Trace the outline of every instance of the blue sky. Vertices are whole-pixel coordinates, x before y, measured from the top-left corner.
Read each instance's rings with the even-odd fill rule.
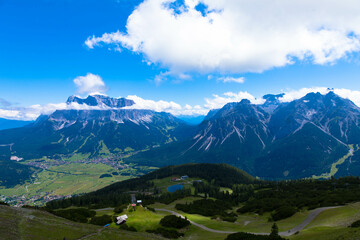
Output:
[[[50,0],[0,0],[0,98],[12,103],[13,107],[28,106],[36,104],[59,103],[64,102],[68,96],[79,93],[73,81],[77,77],[91,73],[100,76],[108,88],[107,94],[113,97],[135,95],[144,99],[172,101],[182,106],[186,104],[203,106],[206,102],[204,98],[213,99],[215,94],[220,96],[227,92],[247,92],[256,97],[269,93],[278,93],[302,88],[321,87],[344,88],[356,91],[360,90],[360,70],[359,63],[358,29],[352,26],[341,29],[330,24],[335,29],[332,33],[338,40],[327,54],[340,51],[339,55],[327,56],[317,55],[317,48],[305,43],[302,48],[287,46],[288,52],[279,51],[274,41],[269,40],[269,52],[265,46],[264,51],[259,53],[251,50],[243,54],[239,49],[240,53],[217,65],[216,61],[202,63],[197,66],[197,56],[208,52],[195,44],[203,40],[202,36],[197,39],[193,32],[186,32],[190,27],[174,30],[185,32],[184,44],[191,45],[194,41],[194,50],[185,47],[180,53],[169,54],[179,43],[169,38],[169,46],[164,45],[164,52],[159,47],[152,49],[147,37],[153,34],[152,43],[172,36],[161,32],[158,28],[173,30],[176,25],[161,25],[161,20],[154,19],[161,14],[154,13],[151,33],[143,33],[149,30],[149,26],[130,24],[126,27],[128,18],[142,1],[132,0],[104,0],[100,1]],[[187,5],[182,1],[176,1],[180,7],[175,7],[184,21],[194,19],[194,25],[199,19],[199,26],[207,27],[206,23],[200,21],[205,13],[190,15],[191,4]],[[142,14],[146,17],[150,8],[155,6],[156,1],[150,0],[143,4],[134,19]],[[224,16],[229,6],[211,6],[208,2],[208,17],[216,19],[222,17],[220,9],[218,17],[210,14],[218,14],[210,9],[224,7]],[[288,28],[274,24],[283,34],[285,44],[293,39],[286,39]],[[242,77],[246,80],[242,83],[220,81],[224,77],[236,79]],[[136,50],[135,37],[142,37],[144,49]],[[234,38],[248,35],[247,28],[239,28]],[[221,40],[212,42],[212,46],[223,48],[218,42],[222,40],[221,31],[216,35]],[[113,34],[110,43],[104,41],[103,33]],[[127,39],[119,41],[115,39],[117,30]],[[309,28],[323,22],[318,19],[313,19],[314,25],[308,24]],[[272,36],[270,32],[263,36],[253,35],[253,39]],[[89,46],[84,43],[88,38],[92,39],[94,45]],[[321,48],[327,40],[321,39],[317,44]],[[250,29],[255,29],[264,22],[255,23]],[[285,60],[281,57],[291,53],[292,57]],[[280,57],[271,59],[272,51]],[[164,77],[160,83],[155,80],[159,76]],[[343,39],[354,41],[345,45]],[[258,41],[259,46],[265,42]],[[167,11],[173,10],[170,5]],[[329,15],[333,10],[328,8]],[[130,30],[140,32],[129,33]],[[192,58],[195,61],[192,68]],[[204,30],[204,37],[208,33]],[[189,65],[186,60],[188,56]]]

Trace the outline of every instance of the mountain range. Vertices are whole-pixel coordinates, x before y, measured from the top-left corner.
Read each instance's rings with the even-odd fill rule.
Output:
[[[131,152],[148,149],[152,147],[187,138],[191,131],[187,131],[190,127],[184,122],[168,113],[162,112],[161,113],[149,110],[123,109],[121,108],[135,104],[132,100],[121,98],[111,98],[100,95],[96,95],[82,99],[72,96],[67,100],[67,104],[76,103],[91,106],[98,106],[100,109],[80,110],[58,110],[49,115],[42,115],[32,124],[22,128],[4,130],[0,132],[0,145],[12,147],[4,147],[0,148],[0,156],[7,159],[11,155],[15,155],[25,159],[40,158],[44,156],[52,156],[77,153],[88,154],[91,156],[113,153],[122,153]]]
[[[13,128],[17,128],[22,127],[31,123],[32,123],[32,121],[28,121],[16,120],[0,118],[0,130],[8,129]]]
[[[191,125],[168,113],[139,109],[123,109],[136,103],[132,100],[121,98],[113,98],[101,95],[93,95],[84,99],[74,96],[68,97],[67,104],[77,104],[95,108],[79,110],[58,110],[49,115],[42,115],[32,124],[18,128],[0,131],[0,157],[3,162],[14,156],[25,159],[40,158],[44,156],[53,157],[79,153],[86,154],[90,157],[111,154],[135,154],[126,160],[140,165],[163,166],[190,162],[205,163],[227,163],[242,169],[255,176],[267,179],[288,179],[312,177],[331,172],[335,166],[336,171],[331,174],[336,176],[351,175],[360,175],[360,155],[357,151],[360,140],[360,109],[349,100],[340,97],[330,91],[328,94],[310,93],[300,99],[286,103],[281,101],[282,95],[264,95],[265,103],[256,105],[247,100],[227,104],[220,109],[210,111],[199,125]],[[344,160],[335,165],[342,156]]]
[[[172,144],[159,149],[141,153],[130,159],[134,161],[160,166],[190,162],[226,163],[239,167],[255,176],[270,179],[306,178],[330,172],[332,167],[337,161],[350,152],[350,156],[343,164],[339,165],[335,174],[348,175],[359,175],[357,151],[353,154],[354,150],[350,149],[350,145],[356,146],[360,143],[359,126],[360,109],[349,100],[342,98],[331,92],[325,95],[318,93],[310,93],[300,99],[287,103],[283,103],[279,101],[282,95],[266,95],[266,102],[261,105],[252,104],[247,99],[237,103],[230,103],[218,110],[211,111],[202,123],[198,127],[193,137],[185,141]]]

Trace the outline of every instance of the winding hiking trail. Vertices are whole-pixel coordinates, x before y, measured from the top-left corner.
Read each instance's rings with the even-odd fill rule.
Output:
[[[312,211],[308,216],[302,223],[291,229],[287,231],[283,232],[279,232],[279,235],[284,236],[290,236],[296,233],[297,232],[302,230],[312,221],[322,212],[329,209],[338,208],[336,207],[324,207],[322,208],[318,208]],[[194,222],[188,219],[192,225],[194,225],[206,231],[213,232],[213,233],[230,234],[235,233],[237,232],[229,231],[223,231],[219,230],[211,229],[205,226]],[[178,213],[174,211],[166,209],[163,209],[155,208],[156,211],[163,211],[168,212],[174,215],[178,216],[182,218],[186,218],[185,217]],[[266,235],[270,233],[254,233],[252,234],[261,235]]]

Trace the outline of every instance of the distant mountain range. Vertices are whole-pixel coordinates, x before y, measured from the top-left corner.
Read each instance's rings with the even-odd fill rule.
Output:
[[[355,146],[360,143],[360,109],[351,101],[338,96],[330,91],[326,96],[319,93],[310,93],[300,99],[287,103],[280,103],[279,98],[283,95],[265,95],[266,102],[261,105],[255,105],[246,100],[236,103],[230,103],[218,110],[211,111],[205,119],[198,127],[196,134],[190,139],[136,155],[131,160],[158,166],[190,162],[229,163],[242,169],[255,176],[271,179],[304,178],[331,172],[332,165],[344,156],[350,152],[350,143]],[[339,175],[360,175],[360,160],[356,153],[350,157],[342,164],[337,165],[337,172],[333,173]]]
[[[31,123],[33,122],[31,121],[14,120],[7,119],[1,118],[0,119],[0,130],[8,129],[13,128],[17,128],[22,127]]]
[[[165,112],[155,112],[150,110],[120,109],[135,103],[131,100],[120,98],[116,99],[100,95],[96,95],[83,99],[76,97],[70,97],[67,101],[68,105],[74,102],[91,106],[108,107],[101,110],[58,110],[48,116],[40,116],[34,124],[21,128],[4,130],[0,132],[0,145],[5,146],[11,144],[11,149],[8,147],[0,147],[0,156],[6,159],[11,155],[15,155],[25,159],[40,158],[43,156],[50,156],[77,153],[90,154],[90,156],[103,155],[111,153],[121,153],[134,152],[160,146],[160,145],[187,138],[191,132],[188,125],[183,121]]]
[[[71,95],[66,104],[85,104],[100,109],[88,110],[59,110],[48,116],[40,116],[37,121],[25,127],[0,131],[0,158],[7,161],[12,155],[27,159],[78,153],[88,154],[90,156],[106,155],[110,153],[116,154],[137,153],[128,161],[154,166],[163,166],[190,162],[227,163],[240,168],[255,176],[271,179],[303,178],[326,173],[336,170],[332,175],[360,175],[360,155],[357,151],[360,140],[360,109],[349,100],[342,98],[331,92],[325,95],[318,93],[310,93],[300,99],[285,104],[279,100],[283,95],[264,95],[266,102],[260,105],[251,104],[248,100],[226,104],[223,108],[210,111],[199,125],[190,125],[168,113],[136,109],[123,109],[123,107],[134,105],[134,101],[123,98],[112,98],[100,95],[90,96],[84,99]],[[337,161],[348,154],[351,154],[335,165]]]

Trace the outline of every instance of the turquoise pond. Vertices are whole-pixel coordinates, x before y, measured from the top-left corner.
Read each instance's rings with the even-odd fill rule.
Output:
[[[181,184],[177,184],[179,185],[173,185],[168,187],[168,192],[172,192],[170,193],[177,191],[178,190],[182,190],[183,189],[183,185]]]

